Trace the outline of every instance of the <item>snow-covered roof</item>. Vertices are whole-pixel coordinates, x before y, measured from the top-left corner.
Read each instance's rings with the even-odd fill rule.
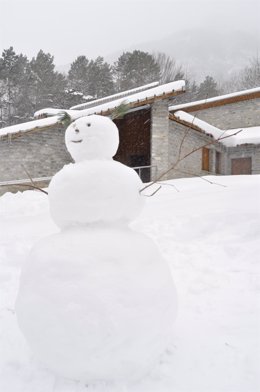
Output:
[[[54,108],[46,108],[38,110],[34,113],[34,117],[37,119],[39,119],[45,117],[49,117],[59,115],[63,113],[66,113],[72,116],[74,116],[77,111],[75,110],[66,109]]]
[[[134,93],[130,95],[111,100],[109,102],[101,103],[93,107],[82,110],[77,110],[73,109],[69,110],[63,109],[57,109],[49,108],[40,110],[35,113],[36,120],[0,129],[0,136],[5,136],[5,135],[31,131],[52,126],[59,123],[61,119],[61,115],[65,113],[69,114],[72,120],[93,114],[99,114],[108,115],[116,108],[122,104],[128,104],[130,109],[142,106],[154,102],[155,100],[164,99],[185,91],[185,83],[184,79],[179,81],[176,81],[162,85],[157,85],[157,81],[155,87],[152,87],[152,84],[148,85],[148,89]],[[42,118],[43,116],[47,116],[47,118]],[[142,89],[140,87],[136,90]]]
[[[57,116],[52,116],[54,117],[42,118],[44,119],[34,120],[29,122],[18,124],[3,128],[0,129],[0,137],[3,136],[25,132],[35,131],[35,130],[44,128],[52,126],[58,123],[61,117]]]
[[[249,99],[260,98],[260,87],[255,88],[232,93],[214,97],[201,100],[192,102],[184,103],[176,105],[170,105],[169,110],[174,112],[179,110],[194,111],[199,110],[210,107],[215,106],[225,105],[226,104]]]
[[[139,90],[143,91],[145,89],[139,88],[126,91],[106,97],[102,98],[89,102],[74,106],[69,109],[51,108],[47,108],[41,109],[37,111],[34,113],[34,117],[37,119],[45,117],[55,116],[63,112],[69,113],[68,114],[73,117],[77,112],[76,109],[81,110],[90,108],[98,106],[101,104],[114,101],[119,98],[126,97],[127,95],[131,95],[130,92],[135,93]],[[147,87],[147,89],[157,86],[159,82],[155,82],[143,87]]]
[[[198,128],[204,132],[211,135],[216,140],[223,138],[225,139],[219,140],[221,143],[228,147],[233,147],[244,144],[260,144],[260,126],[254,127],[243,128],[223,130],[216,127],[204,121],[199,119],[195,116],[180,110],[174,113],[174,117]]]
[[[68,110],[64,109],[51,109],[53,108],[42,109],[36,112],[35,115],[37,117],[45,115],[48,116],[56,115],[62,112],[65,112],[69,114],[73,120],[77,119],[77,118],[93,114],[104,114],[111,111],[116,108],[122,104],[129,104],[130,108],[146,104],[149,99],[163,98],[173,94],[173,93],[185,91],[185,81],[181,80],[154,87],[149,86],[149,88],[145,90],[133,93],[127,96],[123,95],[124,96],[118,98],[119,94],[114,95],[117,99],[110,100],[107,102],[103,102],[106,98],[95,101],[99,103],[92,107],[88,107],[83,110],[78,110],[72,109]],[[136,91],[135,89],[130,91]]]
[[[183,92],[185,91],[185,80],[181,80],[157,86],[153,88],[130,95],[126,97],[124,96],[120,98],[104,103],[98,105],[84,110],[78,110],[72,113],[72,118],[75,119],[80,117],[89,115],[94,114],[108,114],[116,108],[122,104],[128,104],[131,108],[149,103],[150,99],[152,103],[155,99],[163,99],[174,95],[174,93]]]
[[[231,129],[226,131],[225,135],[231,135],[236,133],[239,132],[238,134],[227,139],[226,140],[227,145],[231,147],[233,146],[245,144],[260,144],[260,126],[257,126],[253,127],[241,128],[235,129]]]
[[[145,85],[132,89],[120,92],[120,93],[115,94],[98,99],[71,107],[70,109],[77,109],[82,110],[91,107],[99,105],[99,104],[114,100],[123,97],[142,91],[155,87],[159,85],[158,81]]]
[[[219,138],[222,134],[223,132],[224,131],[198,118],[197,117],[183,111],[178,110],[180,111],[178,111],[174,113],[174,117],[178,119],[196,127],[208,134],[212,135],[215,139]]]

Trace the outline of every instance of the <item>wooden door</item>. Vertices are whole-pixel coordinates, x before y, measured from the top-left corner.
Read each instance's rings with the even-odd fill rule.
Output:
[[[209,171],[209,149],[204,147],[202,149],[202,170],[210,172]]]

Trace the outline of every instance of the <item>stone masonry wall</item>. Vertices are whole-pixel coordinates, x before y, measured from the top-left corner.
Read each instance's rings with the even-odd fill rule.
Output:
[[[179,155],[180,145],[182,144],[181,155],[182,156],[212,140],[211,137],[194,130],[187,131],[187,127],[172,121],[168,121],[167,108],[167,101],[161,101],[154,104],[152,110],[152,134],[151,138],[152,150],[152,165],[157,166],[159,174],[165,171],[179,159]],[[259,173],[260,165],[259,146],[249,145],[229,149],[220,144],[209,145],[210,170],[207,172],[202,170],[202,149],[198,150],[180,162],[174,171],[169,173],[164,179],[198,175],[216,174],[216,167],[217,153],[219,153],[220,159],[220,167],[219,174],[231,174],[231,158],[252,157],[252,174]],[[255,99],[198,111],[193,113],[196,117],[205,121],[221,129],[236,129],[242,127],[260,126],[260,99]],[[181,143],[186,134],[183,144]]]
[[[237,129],[247,127],[260,126],[260,99],[254,99],[252,100],[244,101],[199,111],[192,113],[194,115],[198,118],[207,122],[221,129]],[[243,145],[231,148],[223,148],[223,151],[221,165],[222,166],[221,170],[222,174],[231,175],[231,160],[234,158],[244,158],[251,157],[252,161],[252,174],[256,174],[260,173],[260,145],[249,145]]]
[[[196,117],[209,123],[223,130],[228,129],[236,129],[242,127],[260,126],[260,99],[254,99],[252,100],[238,102],[221,106],[198,111],[190,113],[197,116]]]
[[[252,145],[248,144],[230,148],[227,149],[227,156],[225,172],[228,175],[232,174],[231,173],[231,160],[235,158],[247,158],[251,157],[252,161],[252,174],[260,174],[260,145]]]
[[[211,145],[207,146],[210,150],[209,172],[203,171],[202,168],[202,150],[200,149],[187,157],[177,165],[175,170],[170,173],[169,178],[187,177],[197,175],[217,174],[216,171],[216,154],[220,153],[220,170],[218,174],[227,175],[231,175],[231,160],[235,158],[252,158],[252,174],[260,174],[260,145],[255,145],[251,144],[234,147],[225,147],[219,143]],[[190,130],[185,126],[170,120],[169,147],[169,165],[173,165],[178,159],[193,150],[204,145],[212,140],[212,138],[199,132],[194,130]],[[184,135],[186,135],[181,149],[181,155],[179,152]]]
[[[161,174],[165,172],[169,167],[169,156],[168,152],[169,146],[169,121],[168,100],[163,100],[155,102],[152,106],[151,115],[151,154],[152,176],[151,180],[154,180],[156,176]],[[164,177],[165,180],[168,177]]]
[[[209,150],[209,172],[202,170],[202,151],[201,147],[213,140],[212,138],[198,131],[192,130],[181,124],[179,124],[173,121],[170,121],[169,140],[169,165],[172,166],[182,157],[194,150],[201,148],[178,163],[174,170],[169,174],[169,178],[191,177],[196,175],[203,176],[201,175],[215,174],[215,167],[216,151],[221,152],[221,172],[224,172],[224,148],[220,145],[208,145]]]
[[[32,178],[52,176],[67,163],[71,162],[71,158],[65,147],[64,136],[64,128],[44,130],[36,132],[22,134],[22,136],[10,138],[5,138],[0,140],[0,182],[13,180],[26,179],[27,177],[26,173],[23,167],[24,166],[31,176]]]

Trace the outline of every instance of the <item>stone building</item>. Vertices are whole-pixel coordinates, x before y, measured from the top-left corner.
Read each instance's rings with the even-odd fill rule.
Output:
[[[179,81],[161,85],[155,83],[81,105],[66,111],[73,119],[93,114],[111,115],[117,107],[126,102],[129,109],[124,118],[114,120],[119,128],[120,138],[120,145],[115,159],[137,169],[145,182],[151,178],[151,169],[155,173],[157,169],[161,169],[160,162],[157,158],[159,153],[156,148],[158,136],[161,140],[160,131],[169,122],[168,108],[169,102],[177,95],[185,92],[185,81]],[[36,113],[37,120],[0,129],[0,187],[0,191],[22,189],[26,183],[30,184],[29,176],[34,179],[35,184],[45,185],[49,181],[50,177],[63,167],[67,163],[71,162],[71,158],[66,149],[64,139],[65,127],[60,124],[60,109],[45,109]],[[161,106],[160,102],[165,102]]]
[[[260,173],[260,88],[249,90],[205,100],[178,105],[173,105],[175,96],[184,92],[185,86],[184,80],[160,86],[156,83],[77,106],[66,111],[73,119],[92,114],[110,115],[121,103],[127,103],[129,109],[122,119],[115,119],[120,135],[120,145],[115,158],[123,163],[136,168],[144,181],[154,180],[160,176],[164,179],[211,174],[249,174]],[[60,122],[60,109],[44,109],[37,113],[38,119],[31,122],[0,129],[0,187],[0,191],[20,188],[17,184],[24,186],[29,176],[35,179],[36,183],[47,182],[51,176],[71,160],[64,143],[64,127]]]
[[[178,154],[177,150],[179,145],[176,141],[184,135],[189,127],[188,136],[185,138],[184,145],[186,144],[187,150],[193,146],[188,144],[193,144],[194,148],[205,142],[210,137],[214,142],[194,153],[178,166],[192,167],[197,169],[195,174],[203,174],[207,173],[227,175],[236,174],[256,174],[260,173],[260,88],[256,88],[248,90],[195,102],[172,106],[169,107],[170,117],[173,120],[170,128],[171,140],[171,156]],[[202,141],[199,141],[199,134],[201,135]],[[178,172],[173,175],[179,177]]]

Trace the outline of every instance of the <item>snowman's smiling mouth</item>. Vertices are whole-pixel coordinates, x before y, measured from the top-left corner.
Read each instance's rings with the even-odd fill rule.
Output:
[[[71,140],[71,142],[76,143],[80,143],[84,140],[80,139],[82,140]]]

